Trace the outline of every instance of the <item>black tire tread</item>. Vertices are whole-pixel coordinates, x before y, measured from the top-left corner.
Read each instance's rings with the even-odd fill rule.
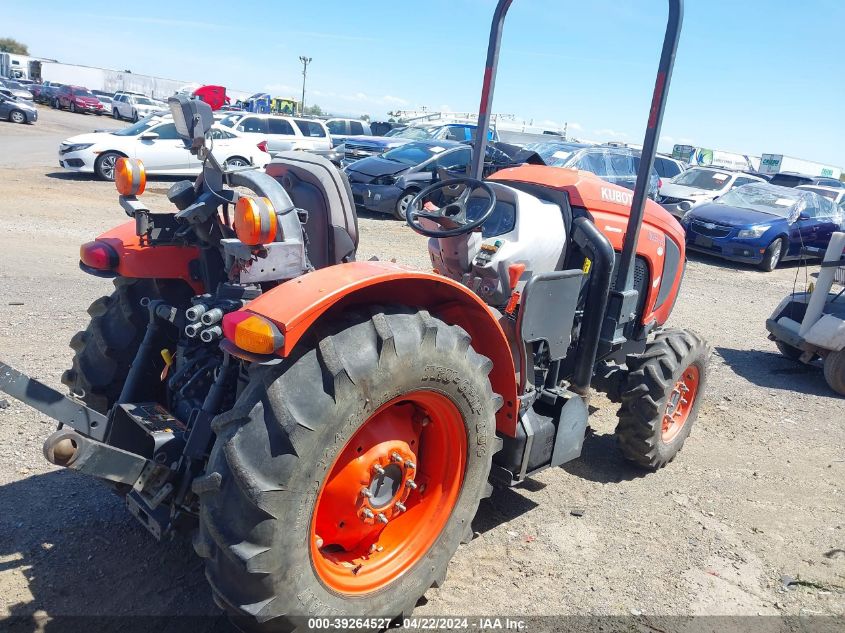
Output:
[[[301,587],[289,586],[291,570],[286,564],[285,553],[274,548],[274,533],[286,529],[275,522],[294,520],[287,513],[278,517],[273,509],[281,495],[296,495],[298,500],[285,499],[288,508],[307,503],[307,494],[286,489],[285,478],[304,465],[296,465],[302,454],[326,458],[322,448],[307,448],[315,444],[317,420],[308,418],[307,400],[369,398],[354,384],[373,368],[350,360],[349,340],[340,341],[336,335],[339,331],[358,325],[371,336],[359,336],[357,346],[370,346],[380,369],[392,369],[401,361],[395,339],[400,327],[412,332],[420,347],[430,345],[460,353],[485,378],[493,363],[472,349],[468,335],[461,327],[448,325],[423,311],[415,314],[407,309],[372,306],[367,314],[349,315],[329,329],[318,329],[315,342],[280,368],[261,368],[252,377],[234,409],[217,417],[213,426],[218,435],[208,468],[222,474],[223,485],[217,489],[204,487],[200,517],[200,528],[193,543],[196,553],[206,559],[206,573],[216,602],[243,627],[294,631],[297,622],[288,615]],[[246,430],[254,435],[257,428],[274,456],[284,453],[287,460],[272,482],[259,469],[267,467],[261,455],[249,454],[255,446]],[[432,566],[426,588],[442,584],[451,555]],[[421,595],[406,595],[390,617],[410,613]],[[493,450],[500,448],[491,427],[487,458],[488,474]],[[272,390],[290,394],[297,386],[308,398],[275,397]],[[486,378],[488,403],[501,403]],[[280,599],[272,590],[279,585],[291,594]],[[481,498],[487,492],[486,485],[475,501],[473,516]],[[459,530],[471,535],[470,519]],[[235,485],[226,486],[226,478]]]
[[[830,388],[839,394],[845,396],[845,349],[837,351],[832,351],[828,353],[824,360],[823,370],[825,379]]]
[[[102,413],[106,413],[118,397],[133,359],[143,337],[147,320],[146,310],[139,303],[142,297],[158,297],[158,291],[154,281],[119,277],[114,280],[115,289],[112,294],[95,300],[88,309],[91,319],[86,329],[77,333],[70,341],[70,346],[74,351],[72,367],[64,372],[61,379],[74,395],[88,406]]]
[[[671,461],[680,450],[697,414],[698,406],[703,396],[706,379],[706,360],[710,352],[708,344],[694,332],[678,329],[667,329],[659,332],[641,355],[629,355],[626,360],[628,371],[627,379],[621,395],[621,406],[617,414],[619,418],[616,433],[620,448],[624,456],[641,467],[653,470],[661,468]],[[688,420],[680,432],[672,450],[667,451],[660,443],[659,437],[662,427],[662,414],[666,404],[666,399],[681,372],[697,359],[700,364],[701,377],[696,402]]]

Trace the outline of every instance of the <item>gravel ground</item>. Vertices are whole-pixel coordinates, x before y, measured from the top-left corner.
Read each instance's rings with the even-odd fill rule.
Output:
[[[444,587],[430,590],[416,614],[495,614],[662,615],[845,614],[845,401],[829,391],[818,368],[802,366],[780,357],[766,335],[763,322],[804,271],[790,264],[770,274],[697,256],[688,263],[683,290],[670,324],[698,330],[713,346],[708,389],[696,427],[678,459],[658,473],[645,475],[625,464],[612,438],[616,407],[599,396],[582,459],[547,471],[518,488],[498,491],[482,505],[474,525],[478,537],[457,552]],[[48,465],[41,455],[41,443],[54,429],[54,422],[11,399],[0,416],[0,546],[0,615],[134,615],[219,614],[209,597],[200,564],[185,538],[158,545],[126,511],[120,499],[95,481]],[[25,153],[24,137],[40,148],[92,127],[91,118],[43,109],[36,127],[0,123],[0,153],[17,167],[0,167],[0,359],[55,387],[72,357],[67,341],[87,323],[86,307],[110,289],[110,282],[82,274],[77,268],[78,244],[125,219],[112,185],[60,172],[54,159]],[[425,266],[425,241],[392,219],[362,217],[359,259],[378,258]],[[144,198],[152,208],[165,208],[168,182],[153,182]],[[21,153],[10,161],[11,140]]]

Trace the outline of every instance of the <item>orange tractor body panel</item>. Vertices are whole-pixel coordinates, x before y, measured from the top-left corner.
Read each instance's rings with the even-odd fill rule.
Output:
[[[190,271],[191,262],[199,258],[199,248],[191,246],[161,245],[149,246],[142,243],[136,233],[136,221],[129,221],[116,227],[97,237],[96,241],[102,242],[110,246],[118,256],[118,265],[114,272],[121,276],[131,278],[162,279],[179,279],[187,282],[198,295],[206,291],[203,285],[193,277]]]
[[[633,193],[626,188],[609,183],[589,172],[577,170],[535,165],[525,165],[518,167],[502,170],[492,175],[488,180],[519,182],[567,192],[572,208],[583,208],[591,214],[597,228],[607,237],[616,252],[621,251],[625,232],[627,228]],[[644,258],[649,268],[649,286],[641,321],[643,325],[656,321],[658,325],[664,324],[668,318],[680,288],[682,275],[675,274],[668,297],[658,307],[656,303],[661,285],[666,253],[665,239],[671,239],[680,253],[680,262],[685,262],[685,240],[683,228],[673,216],[652,200],[646,200],[643,222],[637,245],[637,255]]]
[[[518,413],[518,400],[514,378],[515,368],[507,337],[488,306],[476,295],[462,285],[443,276],[388,262],[369,261],[341,264],[317,270],[281,284],[250,302],[244,310],[266,317],[279,327],[284,336],[284,346],[276,353],[287,357],[308,330],[327,312],[352,306],[398,304],[427,310],[452,325],[459,325],[469,333],[475,350],[492,360],[493,366],[490,377],[494,391],[503,397],[503,405],[497,414],[497,430],[510,436],[515,435]]]

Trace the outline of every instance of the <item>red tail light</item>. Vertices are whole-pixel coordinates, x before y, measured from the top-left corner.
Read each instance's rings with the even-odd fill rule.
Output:
[[[264,140],[257,144],[258,149],[262,151],[263,152],[268,152],[267,145],[268,145],[266,140]]]
[[[660,178],[658,178],[658,188],[661,188],[663,185],[662,179]]]
[[[99,241],[91,241],[80,246],[80,261],[86,266],[98,270],[110,271],[116,269],[119,263],[119,259],[118,255],[114,249],[106,243]]]

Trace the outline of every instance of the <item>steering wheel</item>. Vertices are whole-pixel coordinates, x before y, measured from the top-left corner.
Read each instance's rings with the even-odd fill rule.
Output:
[[[492,214],[496,206],[496,196],[492,187],[485,182],[464,176],[434,183],[417,194],[407,207],[406,218],[410,228],[425,236],[436,238],[452,237],[469,233],[481,226]],[[444,189],[456,189],[461,185],[465,188],[454,200],[447,203],[438,209],[422,210],[423,201],[434,193]],[[484,191],[489,197],[489,204],[482,214],[475,220],[467,220],[467,204],[472,193],[478,189]],[[425,228],[418,223],[421,218],[435,222],[440,228],[436,229]]]

